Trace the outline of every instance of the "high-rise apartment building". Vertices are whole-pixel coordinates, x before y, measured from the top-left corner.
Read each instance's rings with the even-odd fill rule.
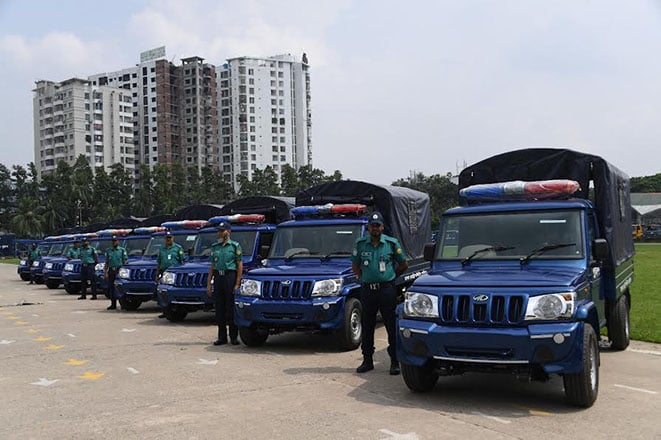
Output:
[[[287,164],[296,169],[312,163],[310,74],[306,56],[299,62],[289,54],[264,58],[242,57],[228,59],[224,65],[218,67],[218,98],[220,113],[219,136],[221,151],[221,172],[226,181],[236,184],[236,177],[241,174],[251,178],[254,171],[271,166],[279,176],[283,165]]]
[[[104,167],[107,171],[113,163],[122,163],[126,169],[133,169],[134,163],[132,100],[130,93],[121,89],[104,86],[95,86],[85,79],[72,78],[65,81],[57,82],[42,80],[36,82],[33,99],[34,147],[34,161],[39,176],[52,172],[61,159],[72,166],[81,154],[88,158],[91,168]]]

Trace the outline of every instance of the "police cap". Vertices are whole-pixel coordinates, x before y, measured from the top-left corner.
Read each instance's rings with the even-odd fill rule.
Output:
[[[165,233],[165,237],[173,237],[173,233],[172,235],[171,231],[166,231]]]
[[[219,222],[216,228],[218,230],[231,230],[231,224],[228,222]]]
[[[369,220],[369,224],[375,224],[382,225],[384,224],[383,217],[381,213],[377,211],[375,211],[370,215]]]

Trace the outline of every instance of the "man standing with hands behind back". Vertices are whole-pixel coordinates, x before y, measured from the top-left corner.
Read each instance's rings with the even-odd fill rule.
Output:
[[[234,322],[234,292],[240,287],[243,266],[242,261],[242,250],[239,243],[230,239],[230,233],[231,227],[229,222],[220,222],[218,226],[218,241],[212,245],[211,250],[209,275],[207,283],[207,294],[210,298],[213,293],[216,319],[218,327],[218,339],[212,343],[217,346],[227,344],[227,326],[229,326],[229,337],[232,345],[238,345],[238,328]],[[211,283],[212,278],[214,286],[212,293]]]
[[[81,296],[77,299],[82,300],[86,299],[87,280],[89,280],[91,287],[91,291],[92,295],[90,299],[95,300],[97,299],[95,275],[94,270],[96,264],[98,264],[98,258],[96,249],[90,246],[88,238],[86,236],[82,241],[82,247],[79,252],[79,257],[81,260],[82,265],[81,272]]]
[[[352,256],[352,268],[362,285],[361,295],[362,313],[362,345],[363,363],[356,369],[357,373],[364,373],[373,369],[374,338],[377,310],[381,312],[388,336],[388,353],[391,359],[389,373],[397,376],[401,371],[397,360],[395,344],[396,338],[396,315],[397,295],[394,280],[408,268],[408,263],[405,255],[397,239],[383,234],[384,224],[382,215],[378,212],[373,212],[370,217],[368,224],[368,235],[357,239]]]
[[[157,269],[156,284],[162,275],[162,273],[170,267],[185,264],[185,254],[182,246],[175,242],[173,235],[169,230],[165,234],[165,244],[159,251],[157,258]],[[165,313],[162,313],[158,318],[165,318]]]
[[[117,298],[115,296],[115,290],[114,283],[119,270],[128,260],[128,256],[124,247],[119,246],[118,236],[112,236],[111,247],[106,250],[105,254],[104,277],[108,284],[108,293],[111,303],[107,310],[115,310]]]

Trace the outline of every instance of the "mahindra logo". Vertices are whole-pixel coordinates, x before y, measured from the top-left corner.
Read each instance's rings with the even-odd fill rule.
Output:
[[[188,273],[189,278],[190,277],[194,277],[195,275],[195,274],[193,271],[192,273]]]
[[[479,295],[474,295],[472,298],[474,302],[485,302],[489,299],[488,295],[481,294]]]
[[[293,282],[290,280],[283,280],[282,283],[282,285],[289,285]]]

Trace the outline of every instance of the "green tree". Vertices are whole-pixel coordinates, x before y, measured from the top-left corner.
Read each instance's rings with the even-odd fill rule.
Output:
[[[661,192],[661,173],[651,176],[635,177],[631,178],[631,192],[644,193]]]
[[[4,164],[0,164],[0,230],[4,230],[8,229],[10,219],[15,209],[15,204],[13,184],[11,172]]]
[[[395,181],[392,185],[406,187],[427,193],[430,197],[431,221],[433,230],[437,230],[440,225],[440,217],[443,212],[451,207],[458,205],[459,201],[458,196],[458,186],[450,181],[450,175],[442,176],[438,174],[430,176],[426,176],[422,173],[418,173],[412,177]]]
[[[130,216],[131,214],[134,181],[132,171],[128,170],[120,163],[115,163],[110,168],[111,170],[109,176],[111,183],[109,201],[110,205],[113,206],[117,213],[117,217],[122,216]]]
[[[248,179],[248,177],[243,175],[237,176],[237,183],[240,189],[239,194],[240,197],[264,195],[280,195],[280,188],[277,182],[278,178],[277,175],[271,166],[267,166],[263,170],[257,169],[253,171],[252,179]]]
[[[313,168],[309,165],[301,167],[297,170],[287,164],[282,166],[281,181],[282,194],[288,196],[294,196],[299,192],[309,187],[332,181],[342,180],[342,174],[339,170],[335,170],[333,174],[328,177],[323,170]]]
[[[24,198],[19,201],[17,210],[10,223],[11,229],[18,237],[30,237],[34,238],[41,237],[43,233],[44,225],[43,217],[38,213],[37,208],[38,204],[36,199]]]
[[[136,189],[133,201],[133,206],[132,210],[135,216],[142,217],[149,217],[154,215],[154,207],[153,198],[154,200],[153,187],[152,174],[148,166],[143,164],[139,166],[137,174],[139,179],[139,185]]]

